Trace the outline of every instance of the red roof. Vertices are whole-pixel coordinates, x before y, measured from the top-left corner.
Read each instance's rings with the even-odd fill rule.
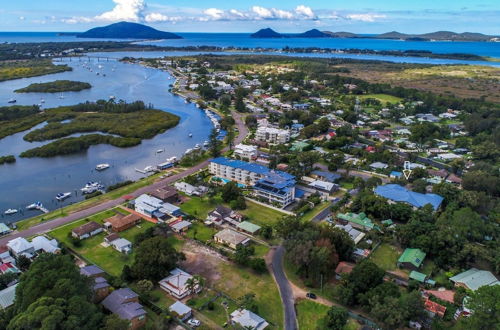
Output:
[[[343,261],[339,263],[335,270],[335,273],[338,274],[351,273],[355,265],[351,263],[345,262],[344,263]]]
[[[15,267],[9,262],[7,263],[1,264],[0,267],[0,272],[4,273],[8,271],[10,269],[14,269]]]
[[[367,146],[365,150],[369,152],[374,152],[375,151],[375,147],[371,146]]]
[[[453,304],[454,302],[454,298],[455,292],[451,290],[425,290],[424,293],[428,295],[431,295],[441,300],[449,302]]]
[[[327,134],[331,137],[335,137],[336,135],[336,133],[334,132],[330,132]]]
[[[431,312],[442,317],[443,317],[446,311],[446,307],[427,299],[424,303],[424,306],[426,310]]]

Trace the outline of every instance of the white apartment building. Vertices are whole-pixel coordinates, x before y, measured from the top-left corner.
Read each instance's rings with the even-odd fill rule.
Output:
[[[261,126],[257,130],[255,136],[255,140],[275,144],[281,144],[289,142],[290,138],[290,131],[288,130],[281,129],[270,127]]]
[[[252,159],[256,157],[257,157],[258,153],[257,147],[252,145],[249,145],[239,144],[235,146],[234,151],[234,155],[244,159]]]

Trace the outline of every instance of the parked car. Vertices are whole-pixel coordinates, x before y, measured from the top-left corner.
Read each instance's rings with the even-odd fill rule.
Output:
[[[188,323],[188,325],[195,327],[197,327],[201,325],[201,322],[199,320],[192,318],[193,319],[189,319],[187,323]]]
[[[306,297],[311,299],[315,299],[317,298],[316,294],[312,293],[313,292],[308,292],[306,295]]]

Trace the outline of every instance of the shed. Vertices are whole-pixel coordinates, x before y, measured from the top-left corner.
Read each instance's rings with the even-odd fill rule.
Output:
[[[179,301],[177,301],[169,307],[169,311],[173,313],[182,321],[185,321],[191,317],[192,313],[192,309],[186,305]]]

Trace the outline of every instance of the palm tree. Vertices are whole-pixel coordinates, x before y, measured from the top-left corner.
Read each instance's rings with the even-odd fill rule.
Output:
[[[190,277],[186,282],[186,288],[189,292],[189,294],[193,294],[196,288],[196,281],[194,277]]]
[[[200,292],[202,290],[205,285],[205,278],[199,275],[196,275],[192,278],[194,278],[196,285],[196,290],[197,288]]]

